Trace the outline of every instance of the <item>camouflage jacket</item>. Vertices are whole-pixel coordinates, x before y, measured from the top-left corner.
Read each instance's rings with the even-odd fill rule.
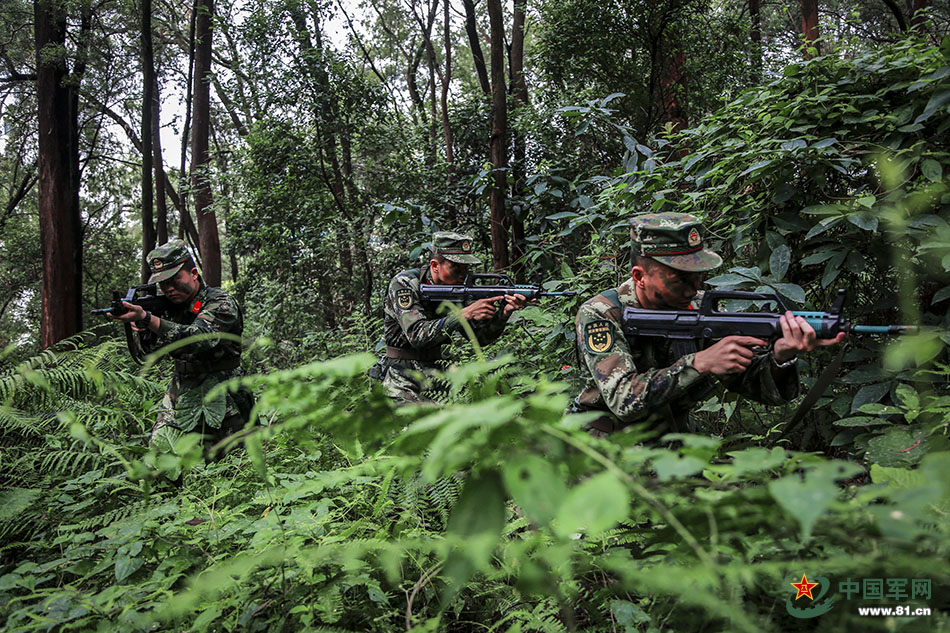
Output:
[[[652,337],[625,339],[622,330],[622,307],[640,307],[632,280],[628,280],[616,289],[619,307],[601,293],[581,305],[576,320],[576,337],[580,362],[587,377],[585,387],[576,400],[581,408],[608,411],[616,417],[614,429],[638,422],[646,422],[660,431],[690,431],[689,412],[693,405],[721,385],[765,404],[783,404],[798,395],[798,369],[783,370],[781,383],[777,385],[773,378],[769,354],[760,354],[743,374],[718,377],[700,374],[693,366],[695,352],[679,357],[673,352],[671,341]],[[696,310],[701,300],[701,294],[690,307]]]
[[[414,269],[401,272],[391,279],[384,305],[384,335],[387,346],[405,349],[426,350],[436,348],[449,341],[453,332],[463,331],[459,319],[450,312],[441,317],[438,312],[439,305],[429,305],[421,301],[420,284],[429,282],[429,269]],[[508,320],[501,309],[490,319],[470,322],[478,342],[483,345],[490,344],[500,337]]]
[[[198,293],[192,302],[173,306],[171,311],[162,317],[158,333],[143,338],[142,345],[147,353],[192,336],[220,332],[241,336],[243,329],[242,311],[236,301],[223,289],[208,286],[202,281]],[[240,359],[242,344],[238,341],[210,337],[174,350],[169,355],[176,360],[205,365],[211,367],[225,363],[232,363]]]

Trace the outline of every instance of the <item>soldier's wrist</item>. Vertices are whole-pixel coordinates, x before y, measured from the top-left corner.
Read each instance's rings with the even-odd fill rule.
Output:
[[[151,322],[152,314],[150,311],[146,310],[143,318],[135,323],[139,329],[147,329]]]

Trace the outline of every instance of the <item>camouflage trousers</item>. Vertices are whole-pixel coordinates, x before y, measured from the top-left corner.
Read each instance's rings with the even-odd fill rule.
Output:
[[[369,375],[373,378],[381,381],[383,387],[391,399],[400,404],[442,402],[448,397],[449,385],[436,376],[443,367],[436,363],[384,357],[371,369]]]
[[[196,375],[182,375],[176,371],[164,396],[159,414],[150,434],[149,445],[161,453],[177,454],[176,444],[184,435],[194,432],[201,433],[206,452],[214,444],[242,428],[248,419],[253,401],[251,393],[243,390],[220,393],[208,399],[207,395],[217,384],[241,374],[239,369]]]

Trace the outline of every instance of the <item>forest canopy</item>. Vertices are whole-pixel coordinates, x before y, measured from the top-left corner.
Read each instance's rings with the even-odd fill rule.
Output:
[[[0,552],[0,619],[3,630],[623,631],[947,630],[950,626],[950,356],[950,5],[944,0],[830,2],[499,0],[229,1],[7,0],[0,5]],[[589,416],[566,413],[583,382],[574,319],[582,302],[631,276],[630,218],[638,213],[684,212],[700,217],[724,265],[705,280],[709,289],[779,293],[800,310],[825,311],[844,290],[851,323],[921,325],[921,334],[890,339],[865,335],[797,360],[806,393],[829,365],[837,372],[789,427],[801,400],[771,408],[728,392],[707,397],[693,414],[704,432],[655,436],[640,426],[601,439],[584,432]],[[209,454],[196,432],[164,455],[148,443],[174,365],[161,349],[140,364],[130,357],[120,325],[89,312],[150,277],[149,250],[176,237],[186,241],[204,280],[232,295],[243,310],[242,376],[202,393],[195,410],[208,413],[217,394],[240,386],[256,397],[250,423]],[[427,264],[437,230],[471,234],[482,268],[577,296],[544,299],[514,313],[501,340],[484,347],[457,336],[442,406],[396,406],[366,374],[386,348],[382,314],[392,276]],[[822,584],[807,606],[788,585],[806,575]],[[862,618],[857,607],[899,607],[909,611]],[[761,308],[732,300],[729,310]]]

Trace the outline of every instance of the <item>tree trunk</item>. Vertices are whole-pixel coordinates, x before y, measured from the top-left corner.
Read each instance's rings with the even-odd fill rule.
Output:
[[[906,32],[908,27],[903,12],[896,1],[897,0],[883,0],[884,4],[888,7],[898,24],[899,30],[902,32]]]
[[[210,77],[212,57],[212,22],[214,9],[213,0],[198,0],[206,4],[199,7],[196,22],[196,47],[194,81],[194,102],[191,175],[199,240],[199,250],[203,264],[202,275],[208,285],[219,286],[221,282],[221,257],[217,221],[212,205],[212,195],[210,177],[209,143],[210,125]]]
[[[185,116],[182,132],[181,141],[179,170],[180,182],[186,183],[187,150],[190,138],[190,134],[193,103],[193,82],[195,62],[196,46],[195,38],[198,7],[200,0],[195,0],[192,9],[189,28],[189,52],[185,102],[184,106]],[[182,193],[178,198],[178,207],[180,218],[178,237],[183,238],[188,234],[193,247],[197,246],[199,241],[197,230],[189,215],[187,208],[187,197],[183,186]]]
[[[151,125],[154,179],[155,188],[156,218],[157,239],[158,243],[163,244],[169,240],[168,230],[168,212],[165,194],[167,185],[167,180],[163,164],[163,159],[160,135],[161,126],[160,111],[160,98],[157,77],[153,66],[151,71],[153,86],[151,108]]]
[[[442,76],[441,103],[442,122],[445,145],[445,155],[447,166],[447,182],[450,188],[454,184],[455,178],[454,147],[454,135],[449,121],[448,104],[448,99],[452,70],[451,25],[450,18],[450,0],[446,0],[443,4],[443,45],[445,53],[445,70]],[[447,200],[447,208],[449,225],[455,229],[458,222],[456,205],[452,202]]]
[[[525,241],[524,215],[526,210],[523,204],[526,178],[526,139],[523,130],[517,128],[514,133],[514,154],[512,166],[513,185],[512,200],[519,203],[518,213],[512,207],[510,215],[511,239],[511,254],[514,265],[513,271],[516,277],[520,276],[523,268],[524,245]],[[528,90],[524,74],[525,0],[514,0],[513,22],[510,52],[510,80],[516,109],[525,108],[528,104]]]
[[[473,61],[482,90],[485,95],[491,94],[491,89],[484,59],[480,43],[478,37],[474,0],[463,0],[463,4],[466,12],[466,30],[469,42],[472,52]]]
[[[153,161],[152,144],[154,140],[152,133],[153,126],[152,121],[153,110],[152,106],[154,85],[154,65],[151,26],[152,0],[141,0],[141,27],[140,40],[142,60],[143,86],[143,95],[141,129],[142,149],[141,217],[142,223],[141,283],[145,284],[151,274],[147,258],[148,253],[156,247],[156,236],[153,213],[153,182],[152,177]]]
[[[753,58],[751,62],[752,67],[751,72],[751,78],[753,83],[759,83],[761,76],[763,60],[761,42],[762,37],[761,28],[761,21],[760,0],[749,0],[749,8],[751,24],[750,35],[750,39],[752,43],[752,52]]]
[[[817,47],[816,41],[819,37],[818,26],[818,7],[817,0],[802,0],[802,32],[805,44],[804,57],[807,60],[815,56],[807,50],[811,47]]]
[[[673,52],[665,69],[665,75],[661,83],[661,93],[664,122],[671,123],[674,131],[687,127],[687,118],[684,106],[686,91],[686,84],[682,70],[685,59],[685,52],[678,42],[673,42],[671,48]]]
[[[45,348],[82,330],[81,293],[82,271],[82,230],[79,202],[78,109],[77,86],[67,82],[66,58],[49,59],[44,51],[50,48],[65,48],[67,23],[66,15],[55,1],[47,0],[34,0],[34,30],[37,66],[38,138],[38,204],[43,271],[40,344]]]
[[[911,20],[911,28],[922,30],[925,24],[925,14],[921,13],[922,10],[926,8],[928,4],[927,0],[914,0],[913,5],[913,14]]]
[[[495,271],[506,270],[509,266],[508,240],[505,203],[506,197],[507,151],[506,143],[507,133],[506,90],[505,81],[505,52],[504,29],[501,0],[487,0],[488,11],[490,20],[491,42],[490,56],[492,95],[492,128],[490,142],[490,153],[492,168],[490,200],[490,219],[493,267]]]

